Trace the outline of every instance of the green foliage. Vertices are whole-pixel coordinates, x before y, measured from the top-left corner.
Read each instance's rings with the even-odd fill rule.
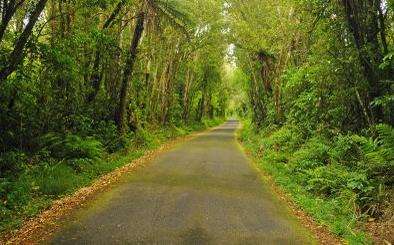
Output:
[[[394,46],[393,31],[393,1],[366,2],[362,1],[324,1],[308,0],[296,1],[268,0],[263,3],[257,0],[246,1],[230,0],[228,10],[230,31],[229,36],[236,46],[232,59],[245,79],[231,78],[233,82],[240,81],[249,95],[243,101],[242,110],[238,110],[240,115],[252,118],[253,126],[246,126],[241,138],[261,162],[261,167],[273,175],[276,181],[292,194],[297,203],[322,223],[328,225],[337,234],[356,244],[366,243],[365,235],[353,233],[367,215],[381,219],[390,207],[388,203],[392,199],[394,170],[393,125],[394,120],[393,101],[393,50]],[[373,35],[371,30],[377,30]]]
[[[65,160],[68,164],[76,169],[81,169],[86,164],[90,164],[92,160],[96,161],[101,158],[104,152],[104,148],[100,142],[90,137],[84,139],[76,135],[71,135],[71,134],[64,136],[52,133],[48,133],[39,139],[42,148],[39,150],[42,152],[47,152],[50,156],[60,160]]]
[[[295,171],[300,171],[300,172],[311,169],[321,166],[326,166],[330,163],[329,152],[329,148],[328,141],[324,140],[319,137],[315,137],[310,139],[298,150],[294,152],[290,162]]]
[[[128,135],[119,135],[117,129],[116,125],[112,122],[108,122],[102,121],[95,127],[94,128],[94,137],[102,143],[106,150],[110,153],[116,152],[116,151],[127,147],[130,139],[129,139]]]
[[[73,190],[79,184],[78,177],[72,168],[64,164],[60,163],[53,165],[47,165],[41,168],[33,174],[36,187],[42,194],[49,195],[53,195],[58,196],[64,194]]]
[[[302,131],[295,127],[285,126],[277,130],[272,129],[270,129],[275,131],[271,132],[270,138],[272,141],[274,145],[279,145],[281,151],[292,151],[296,149],[303,140],[303,138]]]
[[[392,161],[394,158],[394,129],[392,126],[384,124],[380,124],[376,126],[376,129],[379,135],[378,136],[378,143],[382,148],[386,150],[386,153],[383,154],[389,159],[387,160]]]
[[[20,151],[9,151],[1,154],[0,161],[0,177],[6,176],[7,175],[11,175],[19,172],[23,169],[25,164],[26,164],[27,158],[26,154],[24,152]]]
[[[135,145],[139,147],[142,147],[151,148],[155,147],[158,143],[155,138],[153,134],[151,134],[148,130],[140,129],[135,133],[135,135],[133,139]]]
[[[61,154],[66,158],[72,159],[73,158],[85,158],[94,159],[98,158],[102,155],[103,151],[103,150],[102,146],[100,142],[96,140],[91,138],[83,139],[78,136],[74,135],[67,135],[64,141],[64,147],[63,145]]]

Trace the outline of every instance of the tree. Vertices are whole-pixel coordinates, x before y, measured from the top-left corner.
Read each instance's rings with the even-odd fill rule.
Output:
[[[13,50],[9,55],[7,59],[7,64],[0,71],[0,85],[10,74],[16,70],[18,65],[22,62],[24,49],[28,40],[32,33],[33,29],[41,14],[44,9],[46,4],[48,0],[39,0],[30,14],[27,24],[23,31],[13,46]],[[0,44],[5,31],[10,20],[15,13],[17,8],[24,2],[22,0],[17,3],[14,1],[3,0],[3,18],[1,23],[0,34]]]
[[[93,64],[92,72],[90,76],[90,81],[92,86],[92,90],[88,95],[87,100],[88,102],[92,102],[96,97],[100,89],[101,82],[102,78],[102,75],[100,70],[101,58],[101,51],[99,46],[95,52]],[[116,6],[113,11],[103,25],[100,31],[104,31],[110,27],[111,27],[116,18],[119,14],[126,3],[126,1],[125,0],[121,0]]]
[[[157,1],[143,1],[141,4],[140,9],[136,17],[136,24],[127,59],[126,58],[125,66],[123,71],[123,75],[119,101],[115,114],[115,121],[117,124],[119,131],[123,134],[125,131],[126,123],[125,125],[125,120],[127,109],[128,96],[130,87],[130,77],[133,72],[133,68],[137,55],[137,51],[140,40],[144,31],[144,21],[145,21],[148,9],[154,13],[162,16],[168,19],[172,23],[180,28],[184,28],[183,23],[179,21],[185,21],[185,16],[180,12],[172,5],[170,5],[166,2]],[[135,130],[137,127],[135,119],[131,128]]]
[[[129,53],[126,60],[124,68],[123,73],[122,83],[120,93],[119,104],[115,116],[115,122],[117,123],[119,131],[124,134],[125,130],[125,118],[127,106],[128,93],[130,88],[130,77],[132,73],[135,60],[137,56],[137,49],[144,30],[144,25],[145,13],[140,11],[136,18],[136,24],[132,41],[131,41]],[[137,125],[132,125],[135,126]]]
[[[388,51],[386,35],[386,30],[385,17],[383,16],[382,3],[380,0],[361,1],[357,0],[342,0],[342,4],[344,8],[346,19],[350,30],[353,35],[354,44],[358,52],[359,60],[363,68],[363,72],[366,79],[368,80],[370,89],[369,94],[369,105],[375,99],[382,96],[382,89],[381,80],[387,79],[393,74],[394,70],[389,68],[386,72],[382,71],[379,67]],[[374,122],[375,121],[383,120],[383,112],[381,107],[375,107],[375,109],[368,107],[373,113]]]

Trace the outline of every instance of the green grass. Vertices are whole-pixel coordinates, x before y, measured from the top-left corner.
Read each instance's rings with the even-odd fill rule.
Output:
[[[299,208],[305,211],[310,215],[320,224],[327,226],[332,233],[344,239],[350,244],[370,244],[371,242],[365,233],[359,229],[360,220],[360,216],[355,209],[355,194],[349,191],[344,188],[339,195],[322,195],[308,189],[307,181],[310,177],[306,174],[302,174],[307,170],[297,171],[291,161],[296,157],[291,149],[297,140],[293,138],[291,134],[286,133],[286,137],[282,137],[282,132],[271,129],[272,133],[265,132],[257,133],[251,128],[250,124],[246,123],[240,133],[239,137],[247,151],[250,152],[256,163],[261,170],[271,176],[276,185],[285,191]],[[315,152],[320,150],[315,148]],[[300,166],[305,168],[305,164]],[[347,171],[342,169],[339,171]]]
[[[88,144],[85,144],[83,140],[77,137],[71,141],[66,141],[65,147],[59,144],[55,144],[51,141],[59,139],[51,136],[50,145],[62,158],[56,158],[46,157],[38,164],[25,167],[22,173],[13,177],[0,179],[0,236],[8,232],[21,226],[25,219],[35,216],[50,205],[55,200],[72,193],[81,188],[89,185],[96,179],[105,174],[125,165],[142,156],[149,150],[156,149],[165,142],[176,137],[187,135],[195,131],[203,130],[210,127],[215,126],[223,122],[220,118],[213,120],[205,120],[201,123],[197,124],[166,127],[167,128],[151,128],[140,131],[131,137],[127,147],[111,154],[106,153],[102,154],[97,153],[100,149],[101,145],[94,143],[94,139],[88,139]],[[78,154],[78,157],[69,159],[68,160],[67,156]]]

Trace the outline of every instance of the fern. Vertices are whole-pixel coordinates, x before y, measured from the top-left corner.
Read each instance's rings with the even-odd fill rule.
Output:
[[[376,126],[376,129],[379,135],[378,137],[378,141],[379,145],[387,151],[387,156],[392,162],[394,159],[394,129],[392,126],[385,124],[380,124]]]
[[[173,26],[179,30],[181,30],[185,35],[189,36],[188,25],[189,27],[192,23],[192,22],[190,18],[187,14],[180,10],[179,11],[179,6],[181,3],[180,1],[168,0],[157,0],[151,2],[151,6],[159,16],[166,20]]]
[[[65,159],[73,159],[82,158],[95,159],[100,158],[104,151],[103,146],[100,142],[92,138],[82,138],[79,136],[70,134],[65,136],[53,133],[49,133],[40,138],[42,150],[45,150],[49,151],[51,156],[56,158]]]
[[[67,135],[65,139],[65,145],[64,143],[65,149],[64,147],[65,158],[82,158],[95,159],[100,157],[103,153],[103,148],[102,144],[98,141],[92,138],[87,138],[83,139],[80,137],[76,135]]]
[[[54,133],[50,132],[52,133],[48,133],[40,137],[38,140],[41,147],[41,150],[57,150],[57,148],[64,144],[64,140],[61,135]]]

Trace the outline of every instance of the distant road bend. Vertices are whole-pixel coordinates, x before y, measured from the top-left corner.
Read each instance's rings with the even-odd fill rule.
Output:
[[[279,201],[260,178],[259,174],[247,158],[236,141],[235,132],[239,125],[238,121],[229,121],[219,127],[178,146],[172,150],[161,155],[149,165],[133,173],[111,190],[101,194],[84,208],[76,212],[47,243],[54,244],[226,244],[316,244],[309,232],[304,229],[288,211],[285,204]]]

